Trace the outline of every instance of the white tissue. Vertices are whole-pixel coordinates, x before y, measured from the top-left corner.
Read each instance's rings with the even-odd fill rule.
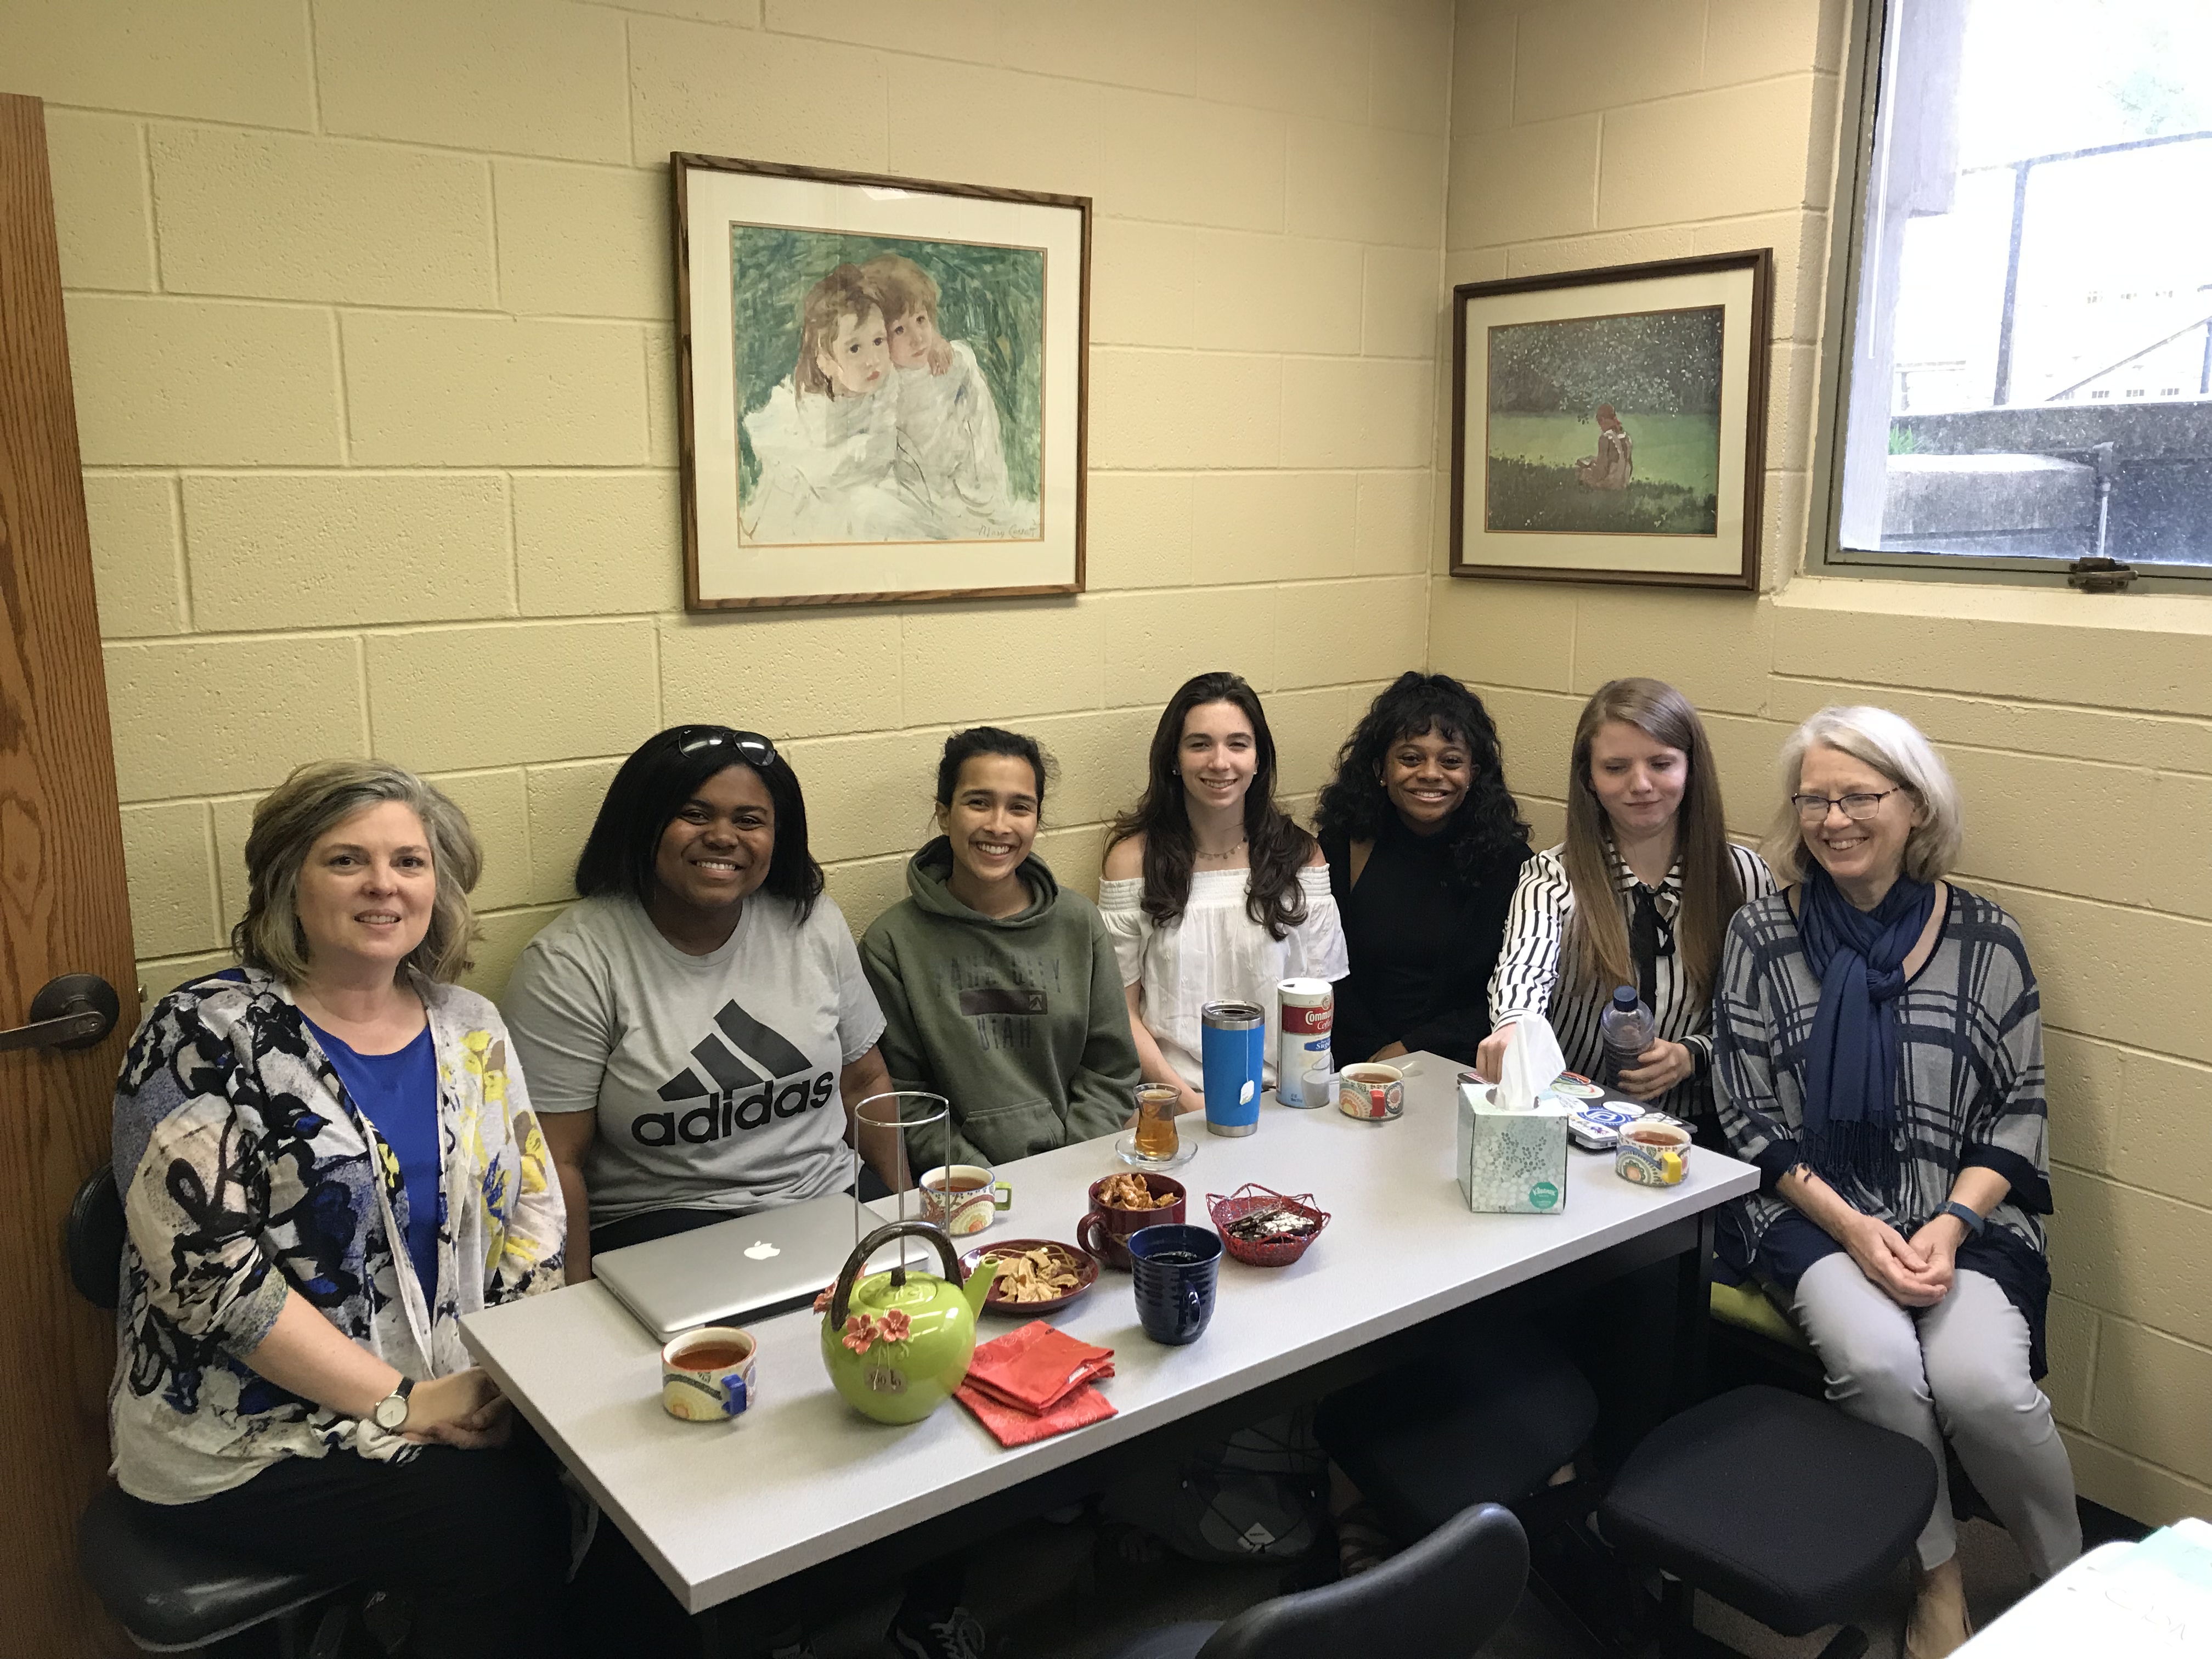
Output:
[[[1532,1015],[1516,1019],[1507,1029],[1508,1040],[1494,1100],[1498,1108],[1510,1110],[1533,1110],[1538,1105],[1538,1097],[1546,1092],[1565,1068],[1563,1054],[1552,1027],[1545,1017]]]

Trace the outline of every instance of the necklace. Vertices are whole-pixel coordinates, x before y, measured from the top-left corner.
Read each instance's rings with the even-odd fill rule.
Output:
[[[1248,844],[1249,837],[1241,837],[1237,842],[1224,851],[1212,852],[1200,850],[1194,852],[1194,859],[1198,861],[1222,861],[1232,859],[1243,852]]]

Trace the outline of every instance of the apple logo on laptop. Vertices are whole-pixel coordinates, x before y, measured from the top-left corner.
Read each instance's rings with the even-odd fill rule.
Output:
[[[757,1261],[763,1261],[781,1255],[779,1249],[767,1241],[757,1241],[742,1252],[747,1258]]]

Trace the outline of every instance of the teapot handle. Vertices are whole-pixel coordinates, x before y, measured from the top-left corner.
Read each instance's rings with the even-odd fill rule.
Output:
[[[945,1276],[957,1288],[964,1285],[965,1276],[950,1237],[941,1227],[926,1221],[909,1219],[888,1224],[870,1234],[857,1246],[845,1265],[834,1288],[829,1315],[831,1330],[842,1329],[849,1314],[851,1293],[869,1258],[884,1245],[901,1237],[919,1237],[934,1245],[945,1271]],[[892,1268],[895,1283],[903,1283],[903,1267]]]

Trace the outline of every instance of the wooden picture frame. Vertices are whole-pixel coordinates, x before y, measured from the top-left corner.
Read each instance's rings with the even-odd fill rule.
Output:
[[[1761,249],[1460,285],[1453,290],[1453,411],[1449,570],[1455,576],[1756,590],[1759,578],[1773,255]]]
[[[1060,595],[1085,590],[1091,198],[675,152],[672,154],[686,608],[693,611]]]

